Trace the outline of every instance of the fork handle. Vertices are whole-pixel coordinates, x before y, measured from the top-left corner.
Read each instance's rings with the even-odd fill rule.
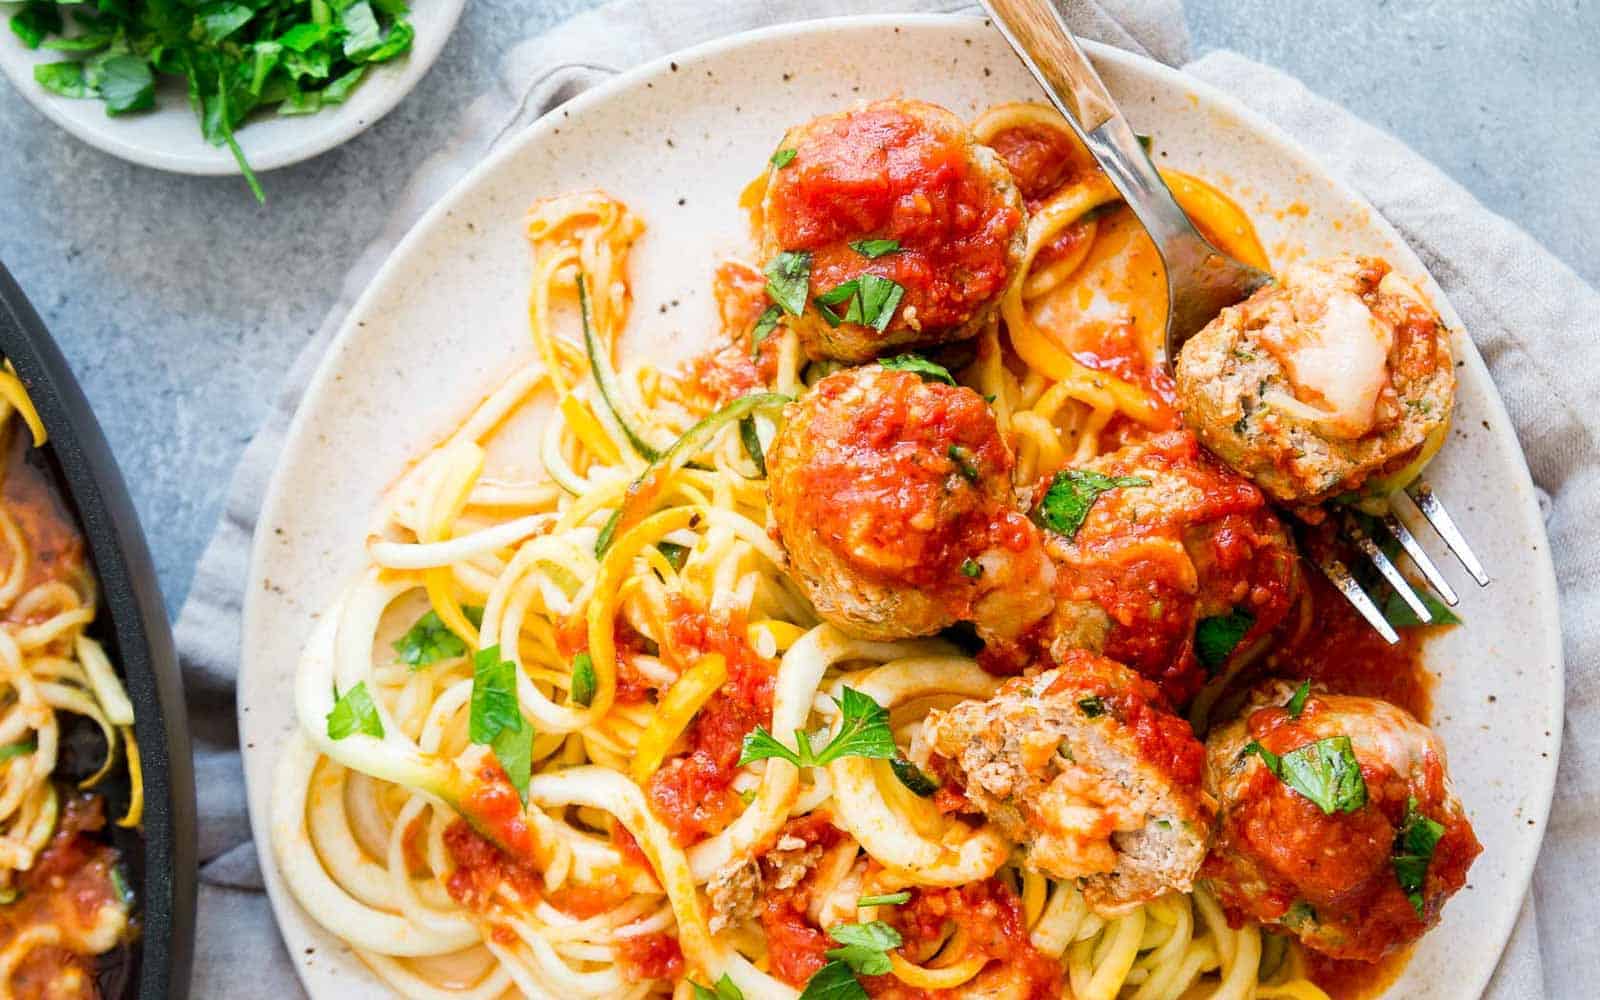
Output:
[[[1052,0],[982,0],[999,29],[1113,183],[1168,260],[1209,250],[1177,203],[1104,84],[1064,22]]]

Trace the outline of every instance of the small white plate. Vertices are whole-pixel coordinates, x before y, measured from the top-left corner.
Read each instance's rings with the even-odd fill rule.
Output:
[[[34,80],[33,66],[72,58],[60,52],[27,49],[9,29],[0,30],[0,66],[17,92],[46,116],[84,142],[129,162],[177,173],[217,176],[241,173],[231,151],[207,143],[181,81],[167,77],[159,82],[155,110],[115,117],[107,115],[102,100],[65,98],[45,90]],[[372,68],[346,102],[311,115],[284,117],[270,112],[254,117],[238,130],[236,138],[252,169],[258,173],[297,163],[342,144],[379,120],[409,93],[434,62],[455,27],[466,0],[416,0],[409,17],[416,34],[409,54]],[[18,4],[0,3],[0,20],[8,22]]]
[[[406,236],[357,304],[325,357],[290,430],[258,524],[245,599],[239,708],[252,823],[273,905],[297,970],[313,998],[383,997],[390,993],[351,951],[308,916],[287,892],[270,850],[272,769],[296,727],[291,682],[306,634],[353,574],[366,564],[363,541],[382,492],[420,451],[442,438],[515,358],[530,353],[525,208],[538,197],[596,186],[624,199],[650,227],[632,251],[630,274],[637,306],[623,344],[623,358],[665,361],[699,350],[716,323],[709,278],[719,255],[748,250],[738,192],[763,165],[786,126],[865,98],[901,95],[936,101],[969,119],[990,103],[1041,96],[997,32],[979,18],[899,16],[814,21],[727,38],[654,62],[579,96],[507,143],[459,184]],[[1527,891],[1554,786],[1562,714],[1563,678],[1555,579],[1532,483],[1503,404],[1467,334],[1458,333],[1459,406],[1450,440],[1428,472],[1496,579],[1480,591],[1431,537],[1423,539],[1462,593],[1463,626],[1446,630],[1426,647],[1426,668],[1435,675],[1433,722],[1449,750],[1453,776],[1485,851],[1387,998],[1454,1000],[1478,994],[1491,975]],[[1400,271],[1423,278],[1423,265],[1380,214],[1277,130],[1226,95],[1165,66],[1102,45],[1089,52],[1137,130],[1156,136],[1159,163],[1194,171],[1223,187],[1251,215],[1274,262],[1355,250],[1387,256]],[[1437,285],[1425,282],[1451,328],[1462,327]]]

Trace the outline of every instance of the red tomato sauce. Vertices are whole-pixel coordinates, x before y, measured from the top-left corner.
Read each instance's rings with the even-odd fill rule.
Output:
[[[72,935],[93,928],[102,909],[123,904],[111,876],[119,855],[114,847],[100,839],[106,825],[102,796],[81,793],[64,796],[56,832],[29,870],[16,873],[14,886],[19,895],[15,901],[0,908],[0,947],[30,928],[50,924]],[[33,949],[0,991],[23,1000],[98,997],[93,974],[93,956],[81,956],[66,948],[48,947]]]
[[[614,698],[617,705],[637,704],[652,700],[657,683],[640,672],[634,660],[636,656],[655,653],[654,644],[619,617],[615,624],[613,637],[616,659],[616,690]],[[561,624],[556,631],[556,650],[569,662],[577,653],[588,650],[587,618],[578,613]]]
[[[1173,712],[1154,683],[1107,658],[1082,649],[1067,651],[1060,661],[1060,673],[1045,694],[1052,695],[1068,689],[1101,699],[1110,713],[1125,724],[1134,734],[1142,760],[1157,768],[1179,785],[1198,789],[1204,773],[1205,750],[1188,722]]]
[[[709,653],[720,653],[727,661],[728,679],[696,716],[683,737],[688,751],[669,760],[651,777],[645,789],[653,811],[672,829],[676,843],[688,847],[730,823],[743,806],[732,786],[745,735],[757,727],[770,725],[777,664],[758,655],[747,641],[743,619],[732,615],[714,616],[679,599],[662,644],[662,658],[685,669]]]
[[[27,570],[21,593],[41,584],[56,581],[76,583],[86,571],[83,540],[48,478],[29,458],[31,439],[26,432],[13,432],[0,493],[0,502],[16,524],[27,550]],[[0,538],[0,565],[10,565],[16,556]],[[55,613],[55,608],[41,609],[37,619],[41,621]],[[34,624],[30,621],[17,624]]]
[[[1023,218],[977,167],[965,130],[911,112],[910,102],[884,102],[813,123],[795,144],[796,154],[790,165],[772,172],[766,214],[781,249],[812,251],[811,285],[821,293],[868,272],[892,280],[906,289],[901,315],[913,315],[924,329],[960,326],[1003,288],[1009,276],[1008,250]],[[870,237],[899,240],[900,251],[869,260],[848,246],[849,241]]]
[[[684,970],[684,958],[676,938],[662,931],[629,937],[619,938],[615,946],[618,962],[625,979],[635,982],[663,979],[677,979]]]
[[[771,971],[775,976],[797,987],[803,987],[807,980],[828,962],[824,952],[838,945],[811,922],[807,914],[814,874],[809,871],[801,880],[787,889],[769,889],[761,898],[759,918],[767,943]],[[797,838],[809,845],[818,845],[826,849],[837,843],[842,835],[825,814],[813,813],[787,821],[776,839]]]
[[[928,990],[910,986],[892,975],[861,978],[870,996],[884,1000],[948,1000],[978,994],[987,987],[997,989],[996,994],[1026,1000],[1047,1000],[1063,996],[1064,971],[1059,963],[1038,951],[1030,942],[1019,899],[1006,884],[994,878],[954,888],[921,888],[913,890],[910,902],[881,912],[880,918],[896,927],[904,938],[899,953],[909,961],[925,963],[954,931],[961,931],[967,942],[967,955],[979,954],[990,959],[981,972],[962,986],[949,990]]]
[[[1081,148],[1074,137],[1064,130],[1045,126],[1025,125],[1004,130],[992,136],[988,144],[1009,168],[1028,204],[1030,211],[1057,189],[1082,176],[1087,155]]]

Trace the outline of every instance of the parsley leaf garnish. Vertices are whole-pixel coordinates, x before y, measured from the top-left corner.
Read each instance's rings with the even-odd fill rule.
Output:
[[[73,98],[99,98],[110,115],[132,114],[155,107],[158,76],[183,79],[203,136],[213,145],[229,149],[257,200],[265,197],[234,135],[254,115],[274,111],[280,115],[308,114],[345,100],[371,65],[392,60],[410,49],[415,35],[404,0],[219,0],[215,2],[141,3],[106,0],[78,8],[71,23],[61,17],[56,4],[34,0],[11,19],[12,29],[30,49],[41,47],[79,57],[34,67],[35,82],[50,92]]]
[[[1423,624],[1408,604],[1396,593],[1391,590],[1382,607],[1382,613],[1391,625],[1397,628],[1421,626]],[[1413,588],[1433,618],[1431,625],[1452,625],[1461,623],[1460,617],[1448,606],[1436,597],[1426,588]]]
[[[759,476],[764,478],[767,474],[767,469],[765,457],[756,422],[754,416],[747,416],[740,419],[738,426],[741,446],[756,468]]]
[[[779,742],[762,726],[745,735],[739,766],[774,757],[784,759],[799,768],[824,766],[838,759],[851,756],[891,760],[899,755],[889,723],[889,712],[870,697],[850,687],[843,687],[840,698],[834,700],[841,710],[842,722],[839,733],[820,751],[814,751],[809,736],[802,729],[795,732],[798,753]]]
[[[502,658],[497,644],[479,651],[473,658],[474,673],[469,716],[469,739],[472,743],[489,746],[515,788],[525,807],[531,771],[531,746],[534,728],[521,717],[517,693],[517,670],[515,664]]]
[[[0,761],[6,761],[18,757],[33,754],[37,749],[36,741],[29,739],[15,742],[0,746]]]
[[[970,449],[958,444],[951,444],[947,450],[947,456],[955,465],[959,473],[970,482],[977,483],[980,478],[980,472],[976,463],[976,457]]]
[[[959,568],[961,575],[970,579],[975,579],[981,576],[983,572],[983,565],[976,560],[969,557],[963,560]]]
[[[681,571],[690,553],[689,547],[681,544],[668,541],[657,542],[656,547],[666,559],[670,566],[676,571]]]
[[[1195,635],[1195,652],[1202,665],[1209,670],[1214,670],[1223,665],[1243,638],[1255,624],[1255,616],[1248,611],[1237,608],[1228,614],[1203,618],[1197,623]]]
[[[694,1000],[745,1000],[742,992],[726,973],[711,988],[691,981]]]
[[[1091,695],[1078,699],[1076,704],[1082,714],[1088,718],[1096,718],[1104,715],[1106,710],[1103,700],[1099,696]]]
[[[1316,805],[1326,814],[1355,812],[1364,807],[1367,800],[1367,789],[1349,737],[1337,736],[1321,739],[1279,756],[1274,754],[1252,739],[1244,748],[1241,755],[1255,753],[1280,780]]]
[[[782,307],[773,304],[763,311],[756,321],[750,332],[751,354],[752,358],[759,357],[759,345],[770,336],[776,327],[782,314]]]
[[[771,164],[776,168],[781,169],[793,162],[797,155],[797,150],[790,148],[778,149],[770,158]]]
[[[812,257],[808,251],[785,251],[776,255],[764,270],[767,280],[765,288],[769,297],[791,315],[799,315],[804,311],[809,288]]]
[[[579,651],[573,658],[571,690],[571,701],[586,708],[591,704],[596,690],[597,682],[591,655],[588,651]]]
[[[385,735],[381,719],[364,681],[347,690],[344,695],[338,697],[332,709],[327,716],[327,732],[330,739],[339,740],[359,732],[381,739]]]
[[[849,246],[858,253],[870,259],[875,259],[899,251],[901,247],[899,241],[895,239],[864,239],[850,242]]]
[[[416,621],[408,631],[392,644],[399,662],[406,664],[415,670],[443,660],[463,656],[467,651],[466,643],[446,626],[435,611],[429,610]]]
[[[859,286],[860,319],[855,321],[871,327],[881,334],[885,331],[904,296],[905,288],[893,280],[872,274],[863,274],[857,279]]]
[[[857,905],[862,908],[875,906],[900,905],[910,901],[911,893],[907,889],[897,892],[885,894],[864,896],[859,898]]]
[[[892,970],[887,951],[902,944],[901,935],[892,927],[880,920],[866,923],[836,925],[828,929],[828,935],[844,947],[826,951],[826,957],[844,962],[858,973],[866,975],[886,975]]]
[[[1310,693],[1310,680],[1305,680],[1298,686],[1285,706],[1290,718],[1297,719],[1301,716]]]
[[[854,975],[849,965],[837,960],[831,961],[810,978],[798,1000],[870,1000],[869,996]]]
[[[914,372],[927,381],[940,382],[953,386],[958,383],[947,369],[936,363],[914,354],[903,354],[894,357],[878,359],[881,366],[893,370]]]
[[[1119,488],[1151,486],[1149,479],[1135,476],[1109,477],[1096,471],[1069,469],[1056,473],[1038,508],[1044,526],[1072,540],[1086,519],[1092,506],[1104,492]]]
[[[1443,825],[1429,818],[1420,811],[1415,797],[1409,797],[1402,824],[1395,839],[1392,862],[1400,885],[1418,916],[1424,917],[1425,902],[1423,894],[1427,870],[1439,841],[1444,833]]]

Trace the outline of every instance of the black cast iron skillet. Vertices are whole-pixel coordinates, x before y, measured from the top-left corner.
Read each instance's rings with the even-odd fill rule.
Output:
[[[145,794],[142,858],[133,837],[118,840],[134,878],[141,933],[123,962],[103,969],[102,983],[115,1000],[184,1000],[188,996],[194,940],[197,872],[194,781],[189,737],[176,654],[152,560],[126,486],[96,419],[58,348],[7,270],[0,263],[0,355],[12,362],[49,432],[43,462],[83,534],[99,582],[102,604],[94,629],[123,675],[134,708]]]

